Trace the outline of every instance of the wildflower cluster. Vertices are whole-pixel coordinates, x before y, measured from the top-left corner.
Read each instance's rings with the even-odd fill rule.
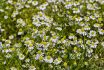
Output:
[[[70,70],[99,70],[103,70],[104,68],[104,54],[103,56],[104,50],[104,16],[104,1],[102,0],[0,0],[0,69],[3,70]]]

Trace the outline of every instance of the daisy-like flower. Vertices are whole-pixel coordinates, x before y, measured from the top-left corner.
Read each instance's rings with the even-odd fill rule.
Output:
[[[58,30],[61,31],[63,29],[61,27],[58,27],[54,28]]]
[[[30,62],[30,59],[28,58],[24,61],[26,62]]]
[[[102,29],[98,29],[99,34],[104,35],[104,30]]]
[[[11,58],[12,56],[12,55],[8,53],[5,57],[7,58]]]
[[[42,54],[45,54],[40,51],[39,50],[35,56],[36,61],[37,60],[42,56],[44,55]]]
[[[34,25],[39,27],[40,25],[41,27],[41,24],[39,20],[38,19],[35,19],[34,21],[33,19],[33,23]]]
[[[104,48],[104,42],[101,42],[101,44]]]
[[[20,13],[16,10],[15,12],[14,10],[11,16],[12,17],[14,18],[15,17]]]
[[[79,17],[74,19],[77,21],[82,21],[84,19],[81,17]]]
[[[90,30],[91,28],[87,25],[85,25],[84,28],[84,30]]]
[[[65,8],[68,9],[70,9],[72,7],[72,3],[70,2],[66,2],[65,4]]]
[[[73,8],[73,13],[80,13],[80,9],[77,8]]]
[[[58,65],[59,64],[63,61],[62,60],[61,58],[57,58],[54,60],[54,64]]]
[[[68,38],[70,39],[74,39],[75,38],[74,34],[71,33]]]
[[[91,30],[89,34],[90,37],[95,37],[96,35],[96,31]]]
[[[26,4],[25,6],[26,8],[30,8],[30,5]]]
[[[17,70],[17,68],[15,67],[11,67],[10,70]]]
[[[53,36],[51,39],[52,42],[56,43],[58,41],[58,37],[57,36]]]
[[[90,10],[94,10],[94,6],[91,4],[87,4],[87,9]]]
[[[6,46],[9,47],[11,43],[11,40],[5,40]]]
[[[50,56],[46,56],[44,59],[44,61],[48,63],[52,63],[53,62],[53,58]]]
[[[96,23],[95,22],[94,27],[99,28],[100,26],[100,24]]]
[[[95,16],[92,15],[91,14],[90,19],[95,20]]]
[[[89,21],[91,19],[89,17],[85,16],[84,19],[85,21]]]
[[[7,3],[12,4],[13,2],[13,0],[8,0]]]
[[[86,43],[86,44],[90,45],[91,44],[91,40],[87,40]]]
[[[14,37],[15,36],[11,35],[10,34],[9,39],[13,39]]]
[[[32,5],[34,6],[38,5],[38,1],[32,1]]]
[[[46,6],[44,5],[40,5],[39,8],[41,10],[45,10],[46,8]]]
[[[29,66],[29,70],[36,70],[36,67],[34,66]]]
[[[21,18],[19,19],[17,19],[17,23],[22,25],[23,26],[27,25],[26,24],[25,21]]]
[[[56,0],[47,0],[49,3],[54,2],[55,4]]]
[[[18,55],[20,60],[24,60],[25,56],[24,55],[20,53],[19,55]]]
[[[97,47],[97,43],[96,45],[93,41],[90,45],[91,48],[96,48]]]
[[[8,16],[4,16],[4,19],[8,19]]]
[[[87,34],[84,29],[77,29],[77,31],[76,32],[84,36],[87,35]]]
[[[21,29],[19,29],[18,35],[20,35],[24,34],[23,30]]]

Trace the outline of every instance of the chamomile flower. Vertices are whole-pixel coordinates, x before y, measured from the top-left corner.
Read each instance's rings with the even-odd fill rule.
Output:
[[[91,48],[96,48],[97,47],[97,43],[96,45],[93,41],[90,45]]]
[[[104,42],[101,42],[101,44],[104,48]]]
[[[102,29],[98,29],[98,31],[100,35],[104,35],[104,30]]]
[[[13,0],[8,0],[7,3],[12,4],[13,2]]]
[[[96,23],[95,22],[94,27],[99,28],[100,26],[100,24]]]
[[[29,70],[36,70],[36,67],[34,66],[29,66]]]
[[[10,70],[17,70],[17,68],[15,67],[11,67]]]
[[[71,33],[68,38],[70,39],[74,39],[75,38],[74,34]]]
[[[61,58],[57,58],[54,60],[54,64],[58,65],[59,64],[63,61],[62,60]]]
[[[14,37],[15,36],[11,35],[10,34],[9,39],[13,39]]]
[[[48,63],[52,63],[53,62],[53,58],[50,56],[46,56],[44,59],[44,61]]]
[[[56,0],[46,0],[50,3],[54,2],[55,4]]]
[[[90,26],[86,25],[85,27],[84,25],[84,30],[90,30],[91,29]]]
[[[8,19],[8,16],[4,16],[4,19]]]
[[[32,1],[32,5],[34,6],[38,5],[38,1]]]
[[[20,60],[24,60],[25,56],[24,55],[20,53],[19,55],[18,55]]]
[[[96,31],[92,30],[91,30],[89,34],[90,37],[95,37],[96,35]]]

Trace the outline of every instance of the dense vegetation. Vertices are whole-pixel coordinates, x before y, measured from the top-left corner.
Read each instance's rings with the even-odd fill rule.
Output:
[[[104,70],[104,0],[0,0],[0,70]]]

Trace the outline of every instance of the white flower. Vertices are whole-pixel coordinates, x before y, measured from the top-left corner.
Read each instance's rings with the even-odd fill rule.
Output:
[[[27,4],[28,2],[28,4],[32,3],[32,0],[28,0]]]
[[[90,30],[90,28],[87,24],[85,27],[84,25],[84,30]]]
[[[88,53],[92,53],[93,51],[94,50],[90,48],[88,49],[87,50]]]
[[[80,9],[77,8],[73,8],[73,13],[80,13]]]
[[[13,57],[12,56],[11,54],[8,54],[4,57],[9,58]]]
[[[38,5],[38,1],[32,1],[32,5],[34,6]]]
[[[47,0],[49,3],[54,2],[56,2],[56,0]]]
[[[85,16],[84,19],[85,21],[89,21],[91,19],[89,17]]]
[[[90,10],[94,10],[94,8],[92,4],[87,4],[87,9]]]
[[[6,1],[10,4],[12,4],[14,2],[11,0]]]
[[[55,38],[57,39],[51,38],[52,42],[56,43],[58,40],[59,39]]]
[[[38,53],[37,55],[36,53],[35,59],[38,60],[42,55],[43,57],[43,53]]]
[[[75,38],[74,34],[70,34],[68,38],[70,39],[74,39]]]
[[[11,67],[10,70],[18,70],[14,67]]]
[[[77,23],[80,25],[78,26],[85,26],[85,23],[81,22]]]
[[[61,58],[57,58],[54,60],[54,64],[58,65],[59,64],[63,61],[62,60]]]
[[[61,31],[63,29],[61,27],[58,27],[54,28],[58,30]]]
[[[77,21],[82,21],[84,19],[81,17],[79,17],[74,19]]]
[[[72,3],[70,2],[67,3],[66,1],[65,8],[68,9],[72,7]]]
[[[34,19],[36,20],[33,20],[33,23],[34,25],[39,27],[40,25],[41,27],[40,21],[38,19]]]
[[[102,29],[100,29],[98,30],[99,34],[104,35],[104,30]]]
[[[30,59],[28,58],[24,61],[26,62],[30,62]]]
[[[45,62],[50,63],[54,62],[53,61],[53,58],[51,56],[47,56],[44,58]]]
[[[77,29],[77,31],[76,32],[84,36],[87,35],[87,34],[84,29]]]
[[[31,66],[30,65],[29,70],[36,70],[35,66]]]
[[[15,17],[19,14],[18,11],[13,11],[12,15],[10,16],[14,18]]]
[[[19,55],[19,59],[22,60],[26,57],[24,55],[20,53]]]
[[[41,10],[45,10],[46,8],[46,6],[44,5],[40,5],[39,8]]]
[[[95,20],[95,16],[91,15],[90,18],[93,20]]]
[[[31,6],[27,4],[26,3],[25,7],[28,8]]]
[[[18,32],[18,35],[22,35],[24,33],[22,32]]]
[[[4,12],[4,9],[0,9],[0,12]]]
[[[11,35],[10,34],[9,39],[13,39],[14,37],[15,36]]]
[[[96,31],[91,30],[89,34],[90,37],[92,37],[96,36]]]
[[[4,19],[8,19],[8,16],[4,16]]]
[[[23,26],[27,25],[26,24],[25,22],[22,18],[18,18],[20,19],[17,19],[17,23],[22,25]]]
[[[101,44],[104,48],[104,42],[101,42]]]
[[[13,51],[10,49],[6,49],[5,52],[8,53]]]
[[[100,24],[96,23],[95,22],[94,27],[95,27],[99,28],[100,26]]]
[[[91,48],[96,48],[97,47],[97,43],[96,45],[93,41],[90,45]]]

